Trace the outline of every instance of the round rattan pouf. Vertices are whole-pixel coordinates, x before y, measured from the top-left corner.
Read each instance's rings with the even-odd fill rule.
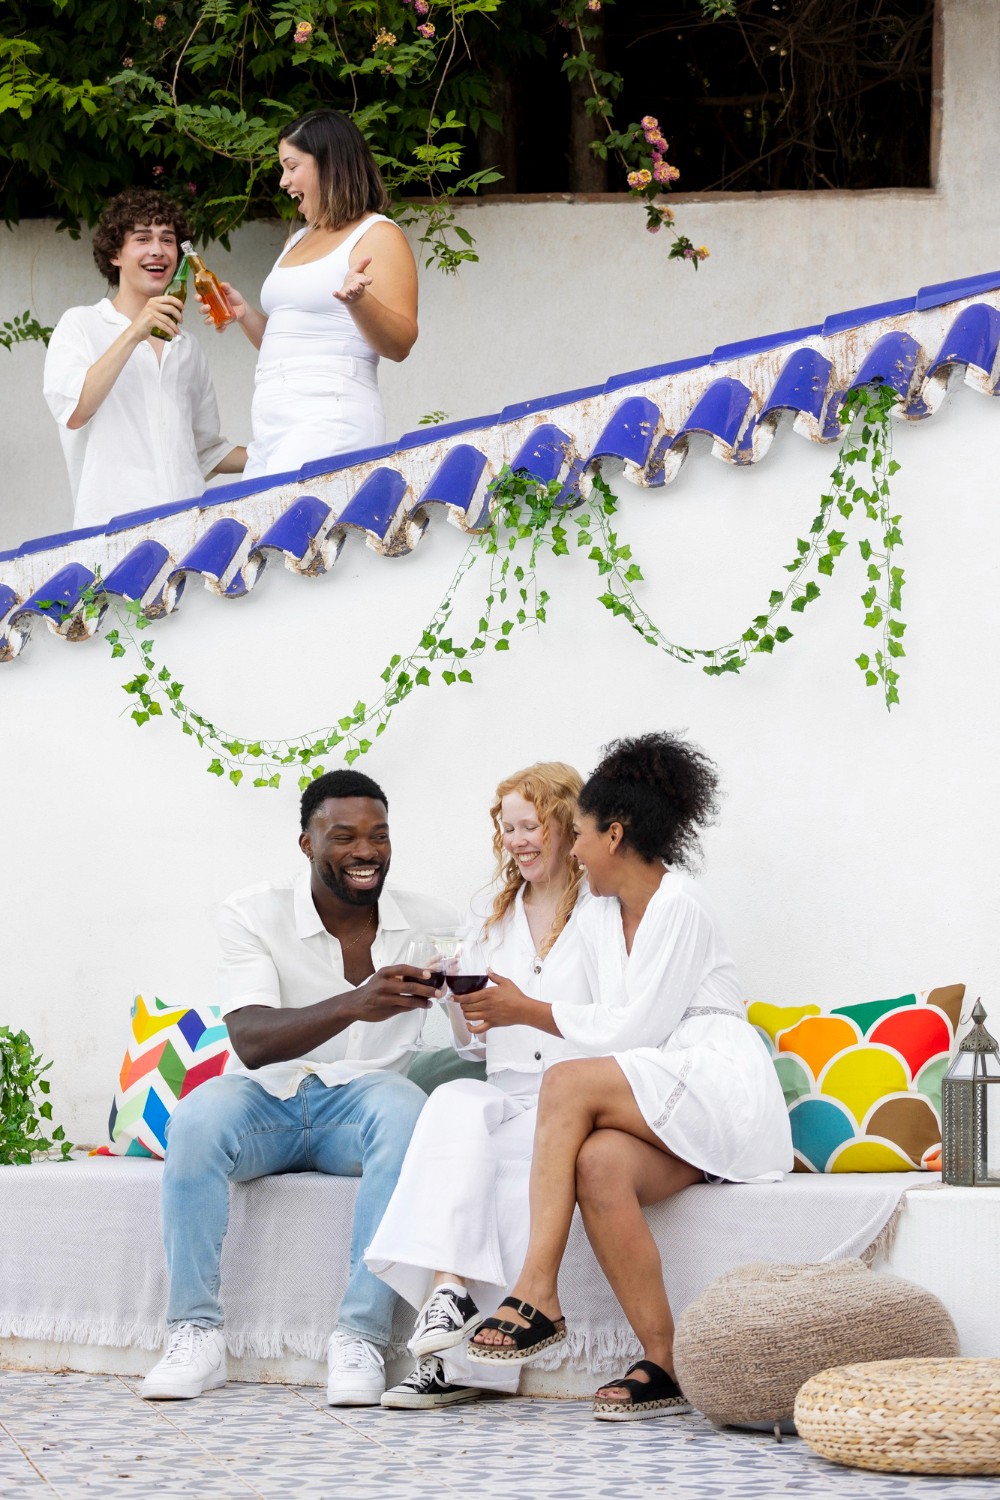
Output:
[[[869,1470],[931,1474],[1000,1475],[1000,1359],[931,1359],[886,1360],[828,1369],[809,1379],[800,1390],[793,1409],[798,1433],[817,1454],[839,1464]]]
[[[789,1421],[800,1386],[819,1371],[851,1362],[905,1358],[954,1357],[960,1348],[953,1320],[939,1299],[926,1289],[895,1276],[874,1273],[857,1259],[809,1264],[755,1263],[737,1268],[716,1279],[687,1307],[678,1321],[674,1350],[678,1381],[689,1402],[718,1425],[751,1425]]]

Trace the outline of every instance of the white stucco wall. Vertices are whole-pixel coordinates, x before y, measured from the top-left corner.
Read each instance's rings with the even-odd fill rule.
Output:
[[[995,269],[1000,263],[1000,190],[995,166],[1000,154],[1000,8],[994,0],[944,0],[944,77],[939,179],[936,190],[852,193],[720,194],[675,199],[679,223],[696,244],[708,243],[712,256],[697,272],[667,259],[667,236],[646,234],[642,209],[631,201],[471,202],[458,215],[476,239],[480,261],[450,278],[432,270],[421,272],[421,339],[403,366],[381,365],[389,433],[403,433],[431,410],[444,410],[454,419],[498,411],[508,403],[598,382],[618,372],[708,352],[720,343],[817,323],[833,311],[912,294],[919,286]],[[42,349],[29,346],[0,354],[0,409],[5,413],[0,501],[0,550],[70,525],[69,492],[54,424],[41,397]],[[76,243],[42,220],[0,234],[0,321],[29,306],[44,323],[54,323],[67,305],[98,300],[104,290],[92,262],[87,234]],[[248,439],[254,351],[236,328],[219,337],[198,326],[215,372],[224,432],[236,442]],[[253,299],[284,239],[280,225],[252,225],[234,236],[231,257],[216,247],[210,263]]]
[[[396,880],[462,899],[489,874],[488,803],[497,777],[536,757],[565,757],[587,771],[609,737],[664,726],[687,729],[721,764],[727,793],[722,820],[707,841],[707,871],[751,995],[774,1000],[858,1001],[963,978],[990,1005],[997,991],[995,858],[1000,808],[993,763],[1000,719],[988,665],[997,623],[996,403],[961,388],[933,419],[898,432],[909,628],[900,707],[888,716],[852,661],[873,642],[860,623],[863,576],[855,555],[845,557],[819,604],[791,622],[797,638],[735,680],[713,680],[659,656],[594,603],[598,585],[581,558],[547,564],[551,624],[475,669],[475,687],[416,694],[361,766],[384,783],[392,804]],[[999,201],[992,173],[1000,131],[995,90],[1000,44],[997,6],[976,0],[950,0],[941,189],[936,193],[729,198],[684,207],[685,229],[714,250],[698,276],[666,262],[661,243],[636,228],[637,209],[603,203],[473,207],[467,213],[484,259],[455,282],[424,276],[422,343],[406,366],[385,372],[391,423],[401,430],[434,406],[462,417],[743,337],[820,320],[827,313],[996,266]],[[296,792],[236,790],[207,775],[196,747],[164,722],[138,731],[122,713],[124,672],[100,642],[69,646],[38,625],[27,651],[0,671],[1,1019],[27,1028],[54,1064],[55,1110],[77,1140],[100,1138],[125,1040],[129,1002],[137,989],[179,1002],[213,995],[213,909],[228,890],[298,865]],[[309,581],[272,566],[248,600],[225,604],[190,583],[180,610],[156,627],[157,649],[184,682],[194,706],[241,734],[289,734],[326,723],[371,690],[388,655],[405,647],[439,598],[466,542],[438,518],[412,556],[383,561],[353,537],[330,575]],[[784,431],[754,469],[729,470],[698,450],[667,490],[643,492],[622,483],[621,525],[649,579],[643,596],[657,621],[690,644],[716,644],[744,626],[783,577],[779,567],[813,515],[835,453]],[[67,524],[60,453],[39,394],[36,350],[0,355],[5,437],[0,546]],[[96,296],[86,249],[33,224],[4,239],[0,306],[53,320],[64,305]],[[228,432],[243,437],[252,370],[249,348],[230,335],[213,347]],[[257,226],[236,238],[234,280],[259,283],[278,232]]]
[[[860,1000],[963,979],[989,1001],[997,993],[995,849],[1000,832],[1000,797],[993,765],[1000,718],[989,678],[989,648],[997,628],[1000,513],[993,502],[999,412],[995,403],[962,387],[931,420],[898,431],[896,492],[904,518],[907,632],[901,705],[888,715],[852,660],[873,641],[861,624],[862,570],[853,546],[809,613],[790,618],[796,639],[733,680],[714,680],[657,654],[596,604],[597,582],[581,557],[547,564],[551,624],[476,667],[474,686],[417,693],[361,765],[384,783],[391,801],[395,880],[462,900],[489,874],[488,803],[497,778],[535,757],[567,758],[586,772],[610,737],[663,726],[686,729],[719,761],[727,790],[722,820],[707,840],[707,879],[723,911],[749,994],[779,1002]],[[213,909],[228,890],[298,866],[296,792],[237,790],[204,773],[205,757],[168,722],[137,729],[122,713],[124,671],[101,642],[67,645],[39,626],[23,654],[1,670],[4,900],[0,955],[6,1020],[27,1026],[54,1066],[57,1109],[78,1139],[99,1138],[124,1043],[129,998],[138,989],[176,1001],[213,995]],[[466,541],[439,518],[410,557],[378,559],[353,536],[330,574],[312,581],[271,566],[248,600],[226,604],[190,583],[179,610],[156,627],[157,651],[186,684],[191,703],[245,735],[295,733],[330,722],[359,697],[370,700],[382,664],[407,644],[439,598]],[[834,455],[784,430],[756,467],[734,471],[697,452],[667,490],[639,491],[622,481],[621,534],[630,540],[648,578],[643,595],[658,622],[693,645],[729,640],[767,600],[794,538],[809,524]],[[469,609],[482,585],[471,576]]]

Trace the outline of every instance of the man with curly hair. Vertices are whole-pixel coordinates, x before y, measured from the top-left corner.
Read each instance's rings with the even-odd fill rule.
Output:
[[[181,242],[191,236],[181,209],[161,192],[131,188],[108,202],[92,239],[94,259],[112,294],[95,304],[67,309],[55,328],[45,360],[44,396],[59,426],[74,502],[74,525],[100,525],[116,514],[199,496],[210,474],[242,472],[247,452],[220,435],[217,403],[207,363],[197,342],[181,328],[183,303],[165,294],[179,262]],[[154,328],[169,332],[169,339],[154,335]]]

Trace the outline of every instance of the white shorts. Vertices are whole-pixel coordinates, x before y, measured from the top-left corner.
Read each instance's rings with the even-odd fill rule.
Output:
[[[385,441],[385,419],[378,386],[375,362],[346,356],[315,357],[278,360],[257,367],[252,412],[252,439],[243,478],[250,478],[295,471],[308,462],[374,446]]]

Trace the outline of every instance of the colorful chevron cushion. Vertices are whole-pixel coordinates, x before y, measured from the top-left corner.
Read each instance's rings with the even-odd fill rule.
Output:
[[[748,1017],[770,1049],[789,1111],[797,1172],[840,1172],[939,1170],[941,1139],[941,1084],[957,1034],[965,988],[964,984],[906,994],[895,999],[843,1006],[825,1012],[816,1004],[783,1007],[757,1002],[748,1005]]]
[[[164,1157],[166,1124],[177,1102],[206,1080],[221,1075],[229,1055],[228,1033],[218,1008],[210,1006],[184,1008],[170,1007],[156,997],[151,1011],[139,995],[132,1006],[131,1033],[109,1119],[110,1145],[96,1154]]]

